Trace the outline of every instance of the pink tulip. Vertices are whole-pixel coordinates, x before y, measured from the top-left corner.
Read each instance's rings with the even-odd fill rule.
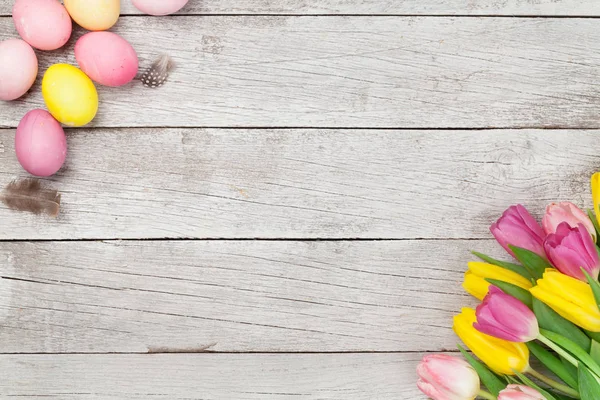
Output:
[[[558,203],[552,203],[546,207],[546,212],[542,220],[542,225],[546,234],[552,234],[556,232],[557,228],[561,223],[566,222],[573,228],[577,227],[579,223],[583,224],[592,237],[596,238],[596,232],[593,223],[583,211],[571,202],[562,202]]]
[[[499,400],[548,400],[536,390],[527,386],[511,384],[505,389],[500,392],[497,398]]]
[[[473,325],[478,331],[491,336],[513,342],[528,342],[536,339],[540,334],[537,320],[532,311],[519,300],[505,293],[498,288],[492,285],[483,301],[476,309],[476,315],[477,321]]]
[[[588,281],[581,269],[585,269],[594,279],[597,279],[600,271],[600,259],[594,242],[583,224],[578,224],[576,228],[571,228],[567,222],[563,222],[558,226],[555,234],[550,234],[546,239],[544,245],[549,261],[559,270],[563,273],[570,276],[583,281]]]
[[[510,206],[495,223],[491,225],[490,230],[493,235],[502,247],[514,257],[515,255],[509,247],[509,245],[526,249],[546,258],[543,245],[545,235],[542,228],[526,209],[523,205]]]
[[[478,375],[475,371],[467,362],[460,358],[442,354],[425,355],[421,362],[417,367],[417,373],[419,377],[417,385],[422,392],[434,400],[473,400],[478,394],[480,390],[480,383]]]

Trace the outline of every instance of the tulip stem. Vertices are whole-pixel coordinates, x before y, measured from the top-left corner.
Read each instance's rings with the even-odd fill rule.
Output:
[[[569,396],[580,399],[579,392],[546,376],[531,368],[527,371],[529,374],[553,388]]]
[[[497,397],[490,393],[486,391],[482,390],[480,390],[477,396],[487,400],[497,400]]]
[[[552,341],[541,334],[540,334],[537,339],[546,345],[557,353],[574,366],[577,367],[579,366],[579,363],[576,358],[575,358],[566,351]]]

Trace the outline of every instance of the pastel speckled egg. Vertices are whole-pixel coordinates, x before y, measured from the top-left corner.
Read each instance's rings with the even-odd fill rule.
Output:
[[[72,21],[67,11],[61,3],[57,0],[16,0],[13,9],[13,22],[19,34],[27,43],[36,48],[42,50],[54,50],[60,48],[67,42],[71,35],[72,29]]]
[[[36,176],[45,177],[53,175],[61,168],[65,161],[67,153],[67,146],[66,137],[63,129],[60,125],[46,110],[36,109],[27,113],[20,122],[17,128],[15,138],[15,147],[17,159],[25,170],[31,174]]]
[[[63,124],[74,127],[84,126],[93,120],[98,110],[98,95],[95,86],[89,77],[76,67],[66,64],[54,64],[45,72],[42,82],[42,93],[47,107],[53,117]]]
[[[102,31],[111,28],[118,20],[120,13],[120,0],[64,0],[64,4],[68,12],[75,22],[84,28],[93,31]]]
[[[172,14],[178,11],[185,6],[188,2],[188,0],[133,0],[133,5],[137,8],[144,13],[151,15],[159,16]]]
[[[132,46],[124,39],[115,33],[109,32],[90,32],[79,39],[76,44],[75,49],[75,56],[82,71],[88,75],[92,80],[100,84],[113,87],[125,85],[134,79],[138,71],[138,58],[136,53]]]
[[[10,39],[0,43],[0,100],[13,100],[18,98],[25,94],[31,87],[35,81],[38,70],[38,61],[34,51],[29,44],[19,39]]]

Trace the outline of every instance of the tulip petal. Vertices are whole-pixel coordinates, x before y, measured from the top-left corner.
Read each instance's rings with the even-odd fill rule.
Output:
[[[560,297],[565,301],[581,308],[588,308],[593,309],[592,304],[590,300],[594,297],[588,284],[572,277],[563,274],[555,270],[547,270],[544,274],[543,279],[537,281],[537,286],[545,289],[553,293],[560,294]]]
[[[527,279],[520,275],[514,272],[498,266],[481,262],[469,262],[468,265],[469,270],[480,277],[494,279],[510,283],[520,287],[524,289],[528,289],[532,287],[532,283]]]
[[[487,295],[490,284],[483,278],[469,271],[467,271],[464,276],[463,287],[465,291],[479,300],[483,300],[483,298]]]
[[[559,246],[553,249],[547,249],[546,251],[554,266],[563,273],[583,281],[585,278],[584,274],[581,272],[581,268],[588,264],[587,262],[581,258],[581,253],[578,252],[564,246]]]
[[[476,321],[475,309],[467,308],[463,308],[461,314],[455,316],[454,321],[453,328],[455,332],[468,348],[491,369],[497,373],[505,375],[514,375],[514,371],[524,372],[529,366],[529,349],[522,343],[515,343],[493,337],[482,333],[476,330],[473,326]]]
[[[425,393],[435,399],[459,400],[474,399],[478,394],[480,387],[480,382],[477,374],[470,364],[458,357],[442,354],[433,354],[431,355],[426,355],[417,367],[417,372],[420,384],[419,388]]]
[[[417,387],[427,396],[433,399],[440,400],[446,400],[447,398],[448,397],[443,397],[443,395],[431,384],[427,382],[420,379],[417,382]]]
[[[502,380],[486,366],[480,361],[476,359],[473,355],[468,352],[459,344],[457,346],[459,350],[464,357],[474,370],[475,370],[484,386],[494,395],[496,395],[504,388],[505,384]]]
[[[527,342],[536,339],[539,333],[536,317],[530,309],[517,299],[503,292],[495,286],[491,286],[488,294],[477,308],[476,313],[477,322],[473,326],[479,331],[495,337],[514,342]]]
[[[496,222],[491,225],[490,230],[500,245],[505,248],[512,256],[516,256],[509,246],[520,247],[531,251],[545,258],[543,244],[544,232],[541,226],[537,222],[522,205],[516,205],[508,208]]]
[[[548,235],[544,243],[544,247],[549,259],[554,266],[562,272],[583,281],[587,280],[581,270],[583,268],[593,276],[597,277],[600,270],[600,261],[594,240],[582,223],[578,223],[576,227],[572,227],[566,222],[562,222],[558,227],[556,233]]]
[[[579,208],[574,204],[570,202],[562,202],[558,203],[552,203],[546,207],[546,212],[542,220],[542,225],[546,234],[547,235],[555,233],[559,224],[565,222],[572,228],[576,227],[580,224],[584,225],[584,229],[588,231],[593,238],[596,239],[596,231],[594,225],[591,220],[584,211]]]
[[[600,332],[600,312],[597,306],[591,289],[589,285],[574,278],[562,274],[556,271],[548,270],[544,275],[543,279],[538,280],[538,285],[530,289],[531,294],[538,299],[546,304],[564,318],[585,329],[595,332]]]
[[[530,230],[532,234],[540,238],[544,238],[545,234],[540,226],[535,219],[531,215],[525,207],[520,204],[516,206],[517,211],[520,216],[522,220]]]
[[[500,392],[498,396],[498,400],[547,400],[544,396],[536,390],[524,385],[510,384],[504,390]]]

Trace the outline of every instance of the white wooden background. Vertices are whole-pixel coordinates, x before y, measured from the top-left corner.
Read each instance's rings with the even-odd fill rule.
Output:
[[[424,352],[454,351],[456,340],[450,328],[452,314],[473,301],[459,288],[471,248],[502,257],[486,228],[508,204],[523,202],[538,214],[547,202],[568,198],[589,207],[588,178],[600,165],[600,1],[584,0],[194,0],[175,17],[140,17],[128,0],[123,0],[123,16],[114,30],[133,43],[145,68],[158,53],[168,51],[179,64],[165,88],[147,90],[137,82],[120,89],[100,88],[100,114],[90,127],[68,130],[69,158],[65,168],[46,183],[62,192],[63,208],[58,220],[0,210],[0,398],[115,399],[423,399],[416,389],[414,367]],[[31,93],[19,101],[0,104],[0,186],[25,175],[14,156],[14,129],[26,110],[43,106],[38,80]],[[72,47],[83,31],[76,28],[72,41],[60,52],[38,53],[42,73],[52,62],[74,62]],[[16,36],[10,17],[12,0],[0,0],[0,40]]]

